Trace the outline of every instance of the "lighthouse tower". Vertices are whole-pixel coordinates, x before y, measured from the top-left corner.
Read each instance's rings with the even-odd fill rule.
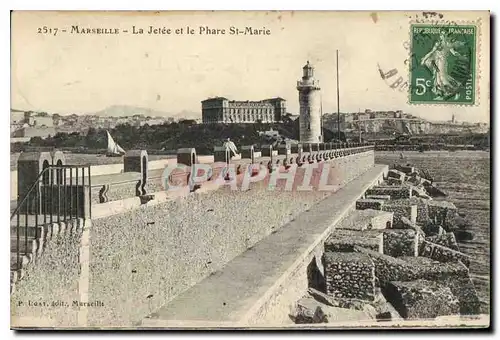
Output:
[[[307,64],[303,68],[303,79],[297,82],[297,89],[299,92],[300,114],[299,120],[300,140],[301,143],[314,143],[323,142],[321,115],[321,102],[319,81],[314,79],[314,68],[307,60]]]

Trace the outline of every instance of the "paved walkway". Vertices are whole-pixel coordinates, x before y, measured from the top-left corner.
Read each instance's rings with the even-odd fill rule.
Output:
[[[163,320],[183,320],[190,324],[194,321],[200,321],[208,323],[227,322],[236,322],[241,320],[253,310],[257,309],[265,302],[267,294],[278,289],[280,281],[285,280],[318,245],[325,240],[339,221],[354,208],[355,202],[381,175],[388,166],[376,165],[374,167],[338,191],[317,204],[286,225],[231,261],[220,271],[216,272],[178,296],[151,316],[143,321],[143,326],[165,327],[170,324]]]

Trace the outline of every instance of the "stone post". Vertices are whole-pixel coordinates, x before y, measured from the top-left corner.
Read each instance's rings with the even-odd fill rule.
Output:
[[[179,164],[183,164],[189,167],[190,167],[194,164],[198,163],[198,161],[195,148],[182,148],[177,150],[177,163]]]
[[[39,175],[44,169],[49,167],[52,163],[52,158],[50,152],[22,152],[19,157],[18,162],[18,192],[17,205],[21,204],[19,212],[23,213],[36,214],[41,213],[44,199],[43,190],[43,184],[50,184],[51,179],[51,175],[50,171],[46,171],[42,176],[38,182],[36,182]],[[29,196],[23,204],[23,200],[35,183],[37,184],[29,194]]]
[[[231,159],[231,156],[229,148],[225,147],[227,146],[217,147],[218,146],[214,147],[214,161],[215,163],[219,162],[223,162],[227,164],[229,164]]]
[[[252,145],[248,146],[242,146],[241,157],[243,159],[251,159],[251,163],[254,164],[255,162],[254,150],[254,146]]]
[[[132,151],[127,151],[124,157],[124,172],[137,172],[141,173],[141,178],[137,184],[136,189],[136,196],[141,196],[146,194],[146,189],[148,178],[148,155],[146,150],[130,150]]]

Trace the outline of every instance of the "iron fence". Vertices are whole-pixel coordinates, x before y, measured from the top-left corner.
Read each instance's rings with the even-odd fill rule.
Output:
[[[41,232],[49,225],[62,222],[66,223],[83,218],[91,218],[91,178],[90,165],[49,165],[42,170],[29,188],[24,192],[19,192],[17,205],[11,215],[11,235],[13,227],[15,231],[15,238],[14,245],[16,257],[15,263],[11,263],[11,269],[20,269],[22,265],[22,256],[32,253],[41,236]],[[13,240],[11,236],[11,245]]]

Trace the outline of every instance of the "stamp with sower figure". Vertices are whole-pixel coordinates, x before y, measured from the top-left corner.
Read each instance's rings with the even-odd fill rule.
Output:
[[[476,100],[476,41],[477,27],[473,25],[444,25],[412,24],[411,28],[411,39],[410,46],[412,55],[410,69],[410,85],[409,102],[413,104],[437,104],[441,103],[445,104],[474,105]]]

